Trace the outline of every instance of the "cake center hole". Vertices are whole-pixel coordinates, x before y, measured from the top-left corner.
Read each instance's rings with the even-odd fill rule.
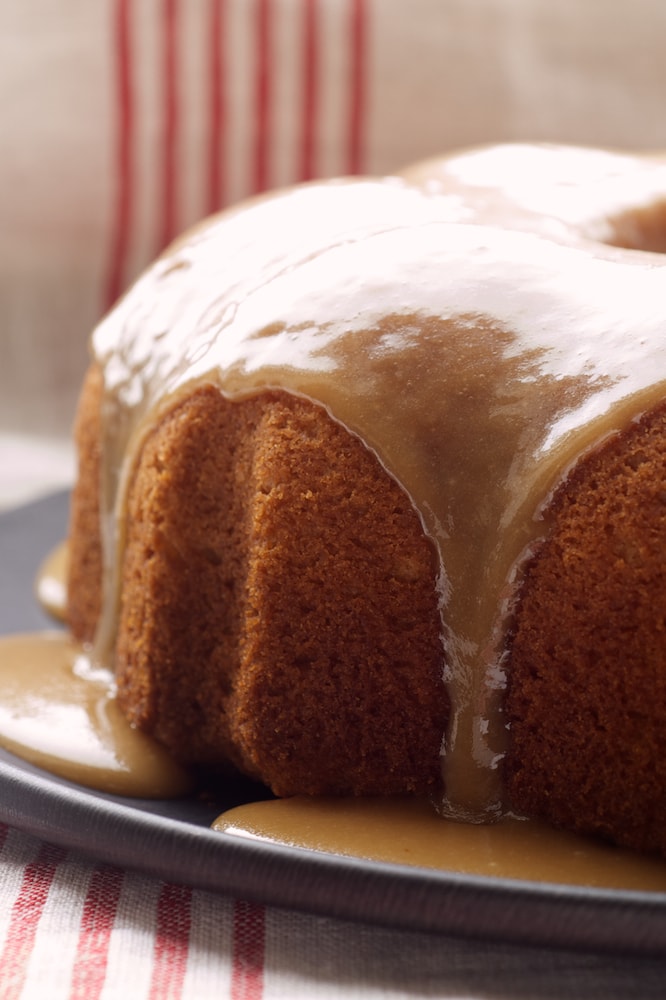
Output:
[[[666,253],[666,200],[645,208],[629,210],[614,217],[609,220],[612,236],[604,242],[616,247],[656,253]]]

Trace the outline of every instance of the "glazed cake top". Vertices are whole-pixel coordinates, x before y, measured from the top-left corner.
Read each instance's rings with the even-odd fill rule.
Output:
[[[365,442],[408,493],[439,553],[443,643],[453,722],[445,738],[446,811],[467,818],[501,809],[496,773],[503,751],[503,639],[521,563],[545,531],[549,498],[582,454],[663,400],[666,381],[664,344],[665,258],[639,247],[659,247],[666,204],[666,165],[660,160],[579,149],[510,146],[479,150],[409,168],[402,177],[314,183],[261,197],[203,223],[172,246],[136,284],[93,334],[93,353],[105,372],[103,499],[109,592],[114,594],[114,554],[122,541],[122,496],[141,438],[163,411],[200,382],[212,382],[233,399],[274,387],[311,398]]]

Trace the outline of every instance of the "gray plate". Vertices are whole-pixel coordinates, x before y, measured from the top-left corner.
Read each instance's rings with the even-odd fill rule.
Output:
[[[220,810],[257,798],[257,788],[241,782],[229,790],[227,799],[207,804],[196,798],[173,801],[143,801],[98,794],[56,778],[0,750],[0,820],[52,842],[90,854],[96,858],[164,878],[265,903],[386,926],[512,942],[648,955],[666,953],[666,894],[589,889],[477,877],[372,862],[224,837],[207,829]],[[60,494],[0,516],[0,632],[7,633],[53,626],[32,599],[34,575],[43,557],[65,533],[68,496]]]

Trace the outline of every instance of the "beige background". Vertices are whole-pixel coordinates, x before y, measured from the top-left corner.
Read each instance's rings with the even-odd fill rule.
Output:
[[[114,199],[114,0],[0,0],[0,465],[6,478],[21,465],[34,487],[34,480],[57,481],[71,477],[71,456],[66,444],[86,355],[87,335],[102,311]],[[495,140],[551,140],[634,148],[666,148],[666,2],[653,0],[365,0],[367,52],[363,150],[365,170],[379,174],[439,150]],[[165,124],[160,66],[160,6],[157,0],[137,0],[130,5],[134,48],[137,127],[136,184],[139,196],[126,271],[127,280],[153,258],[159,209],[152,195]],[[205,0],[182,3],[177,43],[180,63],[181,128],[178,151],[181,180],[177,222],[182,227],[204,214],[199,180],[208,137],[203,101],[202,54],[209,50]],[[253,107],[256,5],[253,0],[228,0],[223,46],[229,95],[227,197],[233,201],[249,193],[250,158],[255,134]],[[274,69],[269,184],[280,185],[297,179],[296,140],[301,102],[299,66],[303,28],[302,5],[296,0],[274,0],[271,53]],[[346,31],[350,0],[320,0],[317,10],[325,39],[318,68],[319,116],[315,133],[317,173],[328,175],[344,171],[345,89],[350,57]],[[58,448],[43,447],[55,438]]]

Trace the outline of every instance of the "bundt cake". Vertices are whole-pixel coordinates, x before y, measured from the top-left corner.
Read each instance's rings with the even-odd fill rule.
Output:
[[[431,794],[445,815],[478,822],[512,811],[649,851],[666,852],[666,586],[662,567],[666,536],[666,269],[658,251],[666,246],[666,166],[659,158],[562,147],[511,145],[474,150],[411,167],[399,177],[316,182],[261,197],[204,223],[174,245],[145,273],[92,335],[92,358],[77,413],[79,474],[72,502],[68,617],[74,635],[115,668],[119,700],[129,720],[164,743],[182,761],[214,766],[230,762],[279,794]]]

